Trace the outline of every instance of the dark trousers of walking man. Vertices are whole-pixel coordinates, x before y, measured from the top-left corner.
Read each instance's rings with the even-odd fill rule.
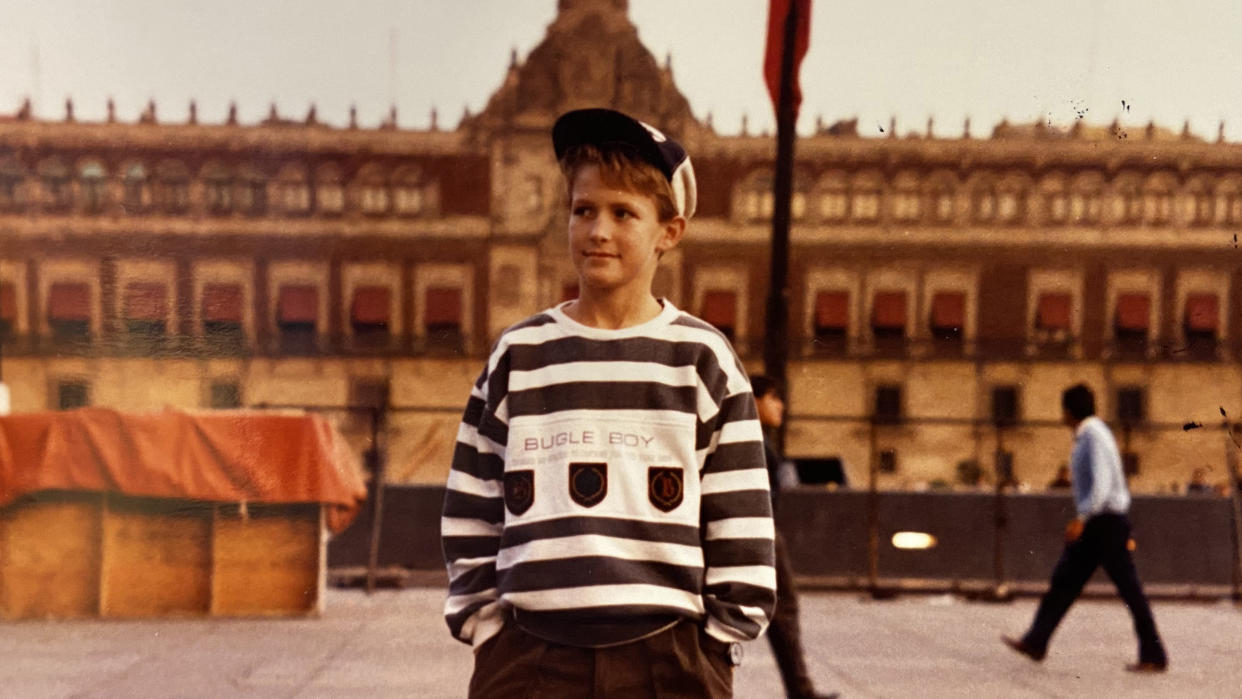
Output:
[[[1135,569],[1129,549],[1130,525],[1127,516],[1118,514],[1101,514],[1088,519],[1078,540],[1069,542],[1053,572],[1049,589],[1042,600],[1030,629],[1021,640],[1032,654],[1042,658],[1054,631],[1097,567],[1103,566],[1130,612],[1139,641],[1139,662],[1162,666],[1168,661],[1157,631],[1154,618]]]

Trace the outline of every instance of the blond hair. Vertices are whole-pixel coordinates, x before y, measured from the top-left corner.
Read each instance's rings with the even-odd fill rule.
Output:
[[[577,174],[585,167],[591,165],[598,166],[601,180],[608,186],[650,197],[654,202],[658,218],[661,223],[669,221],[679,215],[673,193],[672,185],[661,171],[653,165],[640,158],[630,149],[623,147],[602,147],[590,143],[570,148],[558,162],[566,181],[568,195],[572,201],[574,184]]]

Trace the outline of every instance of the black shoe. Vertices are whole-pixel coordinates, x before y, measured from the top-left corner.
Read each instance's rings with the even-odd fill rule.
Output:
[[[1002,636],[1001,639],[1005,644],[1015,651],[1027,657],[1036,662],[1042,662],[1046,655],[1046,650],[1042,650],[1038,651],[1028,645],[1025,641],[1007,636]]]
[[[1124,667],[1127,671],[1139,674],[1148,674],[1163,673],[1167,671],[1167,662],[1142,661],[1134,664],[1128,664]]]

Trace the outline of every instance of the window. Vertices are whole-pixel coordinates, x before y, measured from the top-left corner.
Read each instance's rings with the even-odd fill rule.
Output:
[[[414,168],[400,170],[394,177],[393,196],[393,208],[398,215],[411,217],[425,215],[429,213],[431,209],[433,188],[421,170]]]
[[[99,213],[105,208],[107,197],[106,174],[102,166],[96,162],[88,162],[82,166],[79,172],[79,184],[81,191],[82,208],[85,213]]]
[[[267,188],[266,178],[256,169],[252,167],[244,167],[239,173],[235,198],[236,208],[242,213],[248,216],[261,216],[266,214],[268,205]]]
[[[947,183],[941,182],[932,189],[933,217],[936,223],[945,224],[953,221],[955,217],[955,202],[956,196],[954,187]]]
[[[965,296],[963,292],[949,291],[940,291],[933,295],[931,305],[930,330],[934,339],[941,344],[949,343],[959,345],[963,337],[963,329],[965,322]]]
[[[973,218],[976,222],[985,223],[991,222],[996,219],[997,200],[995,190],[989,185],[984,185],[979,187],[974,191],[972,199],[972,208]]]
[[[391,290],[382,286],[361,286],[354,289],[351,307],[351,322],[355,343],[358,347],[383,347],[390,343]]]
[[[714,326],[731,341],[736,338],[737,308],[736,292],[725,290],[713,289],[704,292],[700,312],[700,318]]]
[[[40,163],[38,172],[43,188],[43,204],[47,210],[58,212],[68,210],[72,204],[72,190],[69,171],[58,158],[50,158]]]
[[[1064,224],[1069,219],[1070,207],[1069,199],[1063,191],[1057,190],[1045,194],[1045,206],[1049,222],[1055,224]]]
[[[827,222],[838,222],[844,220],[848,213],[848,198],[844,189],[833,189],[819,194],[820,216]]]
[[[53,409],[60,410],[72,410],[90,405],[90,385],[84,381],[70,380],[58,382],[56,386],[56,403]]]
[[[215,351],[234,352],[244,347],[244,336],[242,328],[243,310],[243,291],[240,284],[213,283],[205,285],[203,289],[201,313],[204,339],[210,349]]]
[[[1014,385],[1005,385],[1001,386],[993,386],[991,394],[991,408],[990,413],[993,424],[997,426],[1011,426],[1017,422],[1019,414],[1019,388]]]
[[[390,203],[388,184],[381,168],[375,164],[369,164],[360,170],[357,177],[358,205],[362,212],[369,215],[380,215],[385,214],[389,211]]]
[[[998,193],[996,207],[996,218],[1000,223],[1011,224],[1018,222],[1022,216],[1022,205],[1024,198],[1024,193],[1021,189],[1013,188],[1005,188]]]
[[[1145,399],[1145,389],[1141,387],[1129,386],[1116,389],[1116,418],[1123,426],[1130,427],[1140,425],[1146,420]]]
[[[0,286],[0,340],[9,340],[16,334],[17,314],[17,305],[16,288],[14,284],[4,281]]]
[[[50,286],[48,302],[48,320],[54,341],[59,344],[73,344],[90,340],[91,292],[89,287],[86,283],[65,282],[56,282]]]
[[[1068,339],[1071,317],[1071,294],[1060,292],[1046,292],[1039,295],[1035,321],[1035,326],[1037,333],[1037,339],[1048,341],[1055,341]]]
[[[1215,357],[1218,337],[1219,317],[1219,298],[1213,293],[1191,293],[1186,298],[1184,318],[1184,330],[1187,346],[1188,357],[1199,359],[1210,359]]]
[[[229,381],[214,381],[210,384],[209,395],[209,407],[213,409],[234,409],[242,407],[241,388],[237,381],[227,380]]]
[[[204,188],[206,208],[209,214],[218,215],[224,215],[232,212],[234,207],[234,183],[230,172],[221,163],[211,163],[204,167],[202,177],[204,184]]]
[[[334,163],[327,163],[320,166],[316,171],[316,206],[320,213],[333,215],[340,214],[344,208],[344,192],[340,170]]]
[[[173,214],[185,213],[189,207],[189,174],[186,168],[181,162],[171,160],[160,163],[157,172],[157,178],[154,194],[155,206],[164,213]]]
[[[880,210],[880,194],[878,190],[870,187],[866,187],[854,191],[852,199],[852,216],[855,221],[866,222],[873,222],[878,219]]]
[[[288,354],[312,354],[318,349],[317,325],[319,306],[317,289],[310,285],[285,285],[280,287],[277,311],[279,337],[281,351]]]
[[[742,217],[748,220],[754,220],[771,219],[774,205],[773,180],[771,174],[764,172],[754,174],[745,180],[740,189],[740,207]]]
[[[429,349],[456,352],[461,352],[464,348],[464,338],[462,324],[463,312],[462,289],[455,287],[430,287],[425,290],[423,327],[425,341]]]
[[[892,200],[892,209],[894,220],[908,222],[920,219],[922,212],[922,200],[919,192],[911,189],[903,189],[894,193]]]
[[[0,211],[14,210],[24,205],[23,185],[26,175],[25,169],[16,158],[9,156],[0,159]]]
[[[1144,198],[1138,183],[1131,178],[1127,178],[1116,185],[1113,200],[1113,215],[1119,222],[1127,224],[1142,223],[1144,210]]]
[[[160,283],[136,282],[128,284],[125,289],[122,313],[126,331],[132,342],[146,343],[159,340],[165,335],[168,310],[167,288]]]
[[[124,192],[124,207],[127,213],[140,213],[146,211],[151,204],[151,195],[146,168],[142,163],[134,163],[126,169],[123,182]]]
[[[897,385],[880,385],[875,388],[874,393],[873,420],[878,424],[899,424],[903,418],[902,389]]]
[[[1173,195],[1163,187],[1146,192],[1143,197],[1144,217],[1147,222],[1156,225],[1165,225],[1171,221],[1173,209]]]
[[[1147,293],[1122,293],[1117,298],[1114,321],[1114,335],[1116,350],[1121,356],[1141,356],[1145,354],[1147,347],[1151,302]]]
[[[814,314],[813,336],[814,346],[817,351],[837,353],[845,351],[847,347],[849,327],[849,293],[845,291],[821,291],[816,294]]]
[[[286,215],[297,216],[308,214],[310,208],[310,190],[306,171],[302,166],[291,164],[282,169],[276,180],[276,194],[281,211]]]
[[[900,350],[904,344],[906,328],[906,295],[904,291],[879,291],[874,295],[871,322],[873,337],[877,351]]]
[[[898,456],[895,449],[886,449],[880,451],[878,455],[878,462],[877,467],[879,472],[885,474],[894,474],[898,472]]]

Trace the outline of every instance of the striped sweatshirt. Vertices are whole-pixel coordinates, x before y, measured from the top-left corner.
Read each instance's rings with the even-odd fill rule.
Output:
[[[454,637],[477,648],[498,631],[510,612],[527,632],[558,643],[596,647],[636,640],[686,618],[702,623],[707,633],[722,641],[755,639],[766,627],[775,603],[773,527],[762,435],[747,376],[726,338],[709,324],[680,311],[665,299],[661,314],[644,324],[612,331],[575,323],[558,305],[504,331],[471,393],[458,434],[441,520],[443,550],[451,584],[444,614]]]

